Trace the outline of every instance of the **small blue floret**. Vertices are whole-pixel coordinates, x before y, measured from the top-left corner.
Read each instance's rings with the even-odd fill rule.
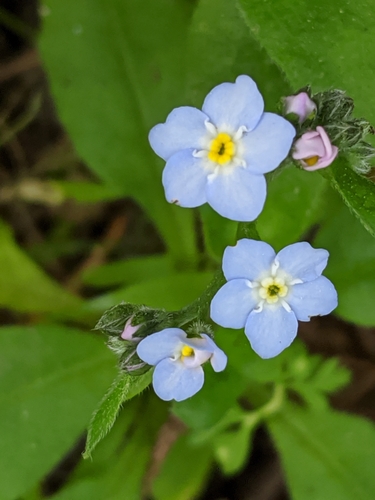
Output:
[[[207,203],[222,216],[237,221],[252,221],[259,215],[263,208],[266,197],[266,183],[264,174],[277,168],[289,153],[295,133],[294,127],[286,120],[277,114],[265,113],[263,99],[255,83],[249,76],[242,75],[237,78],[235,83],[224,83],[216,87],[207,95],[201,111],[192,107],[182,107],[172,110],[165,123],[156,125],[150,132],[149,139],[151,146],[158,155],[166,161],[162,179],[167,200],[172,203],[191,208]]]
[[[227,361],[225,353],[220,349],[216,345],[208,335],[202,333],[200,338],[188,338],[186,333],[178,328],[167,328],[143,339],[137,346],[137,354],[145,362],[156,367],[153,374],[153,386],[156,393],[160,398],[166,401],[174,400],[181,401],[193,396],[202,388],[204,381],[204,372],[201,365],[209,360],[215,372],[219,372],[225,369]]]
[[[211,318],[219,325],[230,328],[244,328],[253,349],[263,358],[272,358],[280,353],[291,344],[297,333],[298,321],[309,321],[312,316],[329,314],[337,305],[337,293],[332,283],[321,274],[327,264],[329,253],[323,249],[315,249],[307,242],[296,243],[286,247],[276,254],[271,246],[264,242],[242,238],[234,247],[226,247],[223,258],[223,272],[228,282],[217,292],[211,303]]]

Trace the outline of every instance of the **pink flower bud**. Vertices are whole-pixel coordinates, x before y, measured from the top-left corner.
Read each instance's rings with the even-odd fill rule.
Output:
[[[306,120],[311,114],[315,112],[317,108],[316,105],[310,98],[306,92],[302,92],[298,94],[286,97],[284,100],[285,114],[293,113],[299,117],[299,122],[300,124]]]
[[[123,331],[121,335],[121,338],[125,340],[134,340],[133,337],[133,336],[140,327],[142,325],[137,325],[133,326],[131,323],[131,321],[133,317],[132,317],[128,319],[126,323]]]
[[[292,155],[295,160],[300,160],[301,165],[305,170],[312,171],[329,166],[334,160],[338,153],[338,148],[331,144],[329,137],[323,127],[318,126],[315,131],[310,131],[305,133],[296,141]]]

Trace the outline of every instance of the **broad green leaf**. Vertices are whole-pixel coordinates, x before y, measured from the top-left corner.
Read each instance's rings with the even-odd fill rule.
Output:
[[[322,362],[314,374],[310,385],[317,390],[326,393],[332,393],[345,386],[350,382],[351,376],[351,372],[346,368],[340,364],[338,358],[330,358]]]
[[[62,312],[69,314],[69,310],[75,308],[80,305],[80,299],[71,295],[45,274],[43,270],[34,262],[19,247],[14,239],[10,230],[4,223],[0,221],[0,259],[2,263],[2,273],[0,285],[0,305],[17,311],[26,312]]]
[[[375,236],[375,183],[360,175],[353,171],[345,160],[336,161],[327,171],[326,174],[334,188],[338,191],[349,208],[372,236]]]
[[[368,326],[375,325],[375,310],[373,306],[373,298],[375,294],[375,241],[354,216],[342,205],[338,205],[336,197],[330,195],[331,202],[330,206],[332,211],[329,218],[323,224],[314,242],[314,246],[326,248],[330,253],[329,262],[325,274],[334,284],[338,292],[339,304],[335,312],[349,321]]]
[[[336,313],[346,320],[366,327],[375,326],[375,314],[373,298],[375,293],[375,284],[373,280],[366,281],[358,281],[355,285],[349,286],[343,289],[338,288],[339,292],[339,306],[336,311]]]
[[[373,500],[375,488],[375,477],[373,469],[375,458],[375,426],[365,419],[332,411],[314,411],[307,408],[301,408],[291,404],[286,404],[281,411],[267,422],[269,426],[285,470],[292,498],[296,500],[325,500],[329,499],[346,500]]]
[[[138,399],[126,403],[110,435],[99,445],[95,455],[94,461],[87,460],[80,464],[73,476],[62,491],[52,498],[56,500],[125,500],[138,500],[143,498],[147,479],[147,470],[152,459],[152,452],[160,426],[164,423],[167,416],[168,406],[150,393]]]
[[[306,377],[297,377],[286,380],[288,388],[299,394],[306,403],[316,410],[327,410],[329,407],[329,402],[326,396],[337,391],[349,383],[351,378],[351,372],[345,367],[340,365],[338,358],[332,358],[322,361],[321,356],[310,356],[308,360],[310,365],[309,368],[304,370]],[[295,364],[298,365],[303,359],[299,359]]]
[[[86,310],[97,311],[103,311],[122,301],[141,304],[156,308],[163,308],[169,310],[176,310],[180,309],[197,298],[202,293],[213,277],[213,273],[180,273],[171,275],[164,278],[158,278],[150,280],[121,289],[93,300],[86,304]]]
[[[292,86],[296,90],[309,84],[317,91],[338,88],[345,90],[354,100],[357,113],[364,116],[375,123],[375,95],[368,82],[373,80],[374,75],[373,62],[375,54],[373,41],[375,34],[375,13],[372,2],[365,0],[349,0],[344,3],[340,0],[326,1],[291,0],[256,2],[249,0],[238,0],[250,28],[251,33],[267,51],[270,57],[281,67]],[[375,235],[375,189],[372,183],[354,173],[343,161],[336,161],[330,169],[330,177],[333,184],[371,234]]]
[[[111,187],[107,185],[91,182],[56,181],[49,181],[52,188],[58,191],[63,199],[72,199],[80,203],[95,203],[103,201],[110,201],[127,196],[131,196],[131,192],[127,193],[122,189]]]
[[[58,462],[64,454],[68,452],[84,429],[96,405],[115,373],[113,355],[107,350],[99,337],[80,331],[54,325],[33,327],[5,327],[0,330],[0,399],[1,413],[0,440],[2,444],[2,451],[0,457],[0,499],[5,500],[12,500],[28,490]]]
[[[211,447],[207,445],[201,446],[192,446],[189,440],[190,435],[186,434],[178,438],[169,451],[159,473],[155,479],[152,486],[152,492],[155,500],[192,500],[198,497],[207,479],[207,477],[212,465],[212,451]]]
[[[184,80],[184,48],[187,28],[192,6],[182,0],[175,1],[129,0],[90,1],[86,0],[46,0],[44,4],[48,9],[40,42],[40,47],[60,116],[70,135],[80,155],[102,180],[115,190],[134,196],[157,225],[176,261],[188,261],[194,258],[195,247],[192,212],[166,203],[161,182],[162,162],[152,153],[147,140],[149,129],[158,122],[164,121],[167,115],[175,106],[183,104]]]
[[[151,382],[152,372],[149,371],[143,375],[137,376],[132,376],[124,372],[119,374],[105,395],[96,411],[93,414],[88,430],[85,452],[84,453],[84,458],[89,458],[97,445],[106,435],[110,431],[116,420],[119,411],[124,402],[129,400],[143,391]]]
[[[281,96],[290,92],[289,86],[282,73],[257,42],[249,36],[249,31],[243,18],[236,8],[236,3],[225,0],[201,0],[194,13],[191,24],[188,41],[187,66],[189,71],[187,77],[187,86],[188,96],[194,106],[202,102],[207,93],[216,85],[226,81],[233,81],[241,74],[247,74],[255,80],[265,100],[267,110],[274,110]]]
[[[265,206],[257,221],[257,228],[263,240],[274,246],[277,251],[301,238],[311,225],[317,222],[322,214],[322,201],[326,192],[326,183],[318,173],[299,170],[295,168],[287,168],[268,183],[268,192]]]
[[[347,91],[355,101],[357,113],[375,122],[375,95],[369,82],[373,80],[374,74],[373,63],[375,52],[373,41],[375,34],[375,13],[372,2],[367,0],[348,0],[344,3],[340,0],[317,0],[313,2],[306,0],[288,0],[255,2],[251,0],[239,0],[251,33],[267,51],[269,55],[282,69],[295,91],[307,84],[312,84],[314,91],[326,90],[332,88],[340,88]]]
[[[118,261],[111,263],[102,265],[87,271],[83,277],[85,283],[96,286],[109,286],[127,283],[128,284],[138,283],[142,281],[146,281],[151,278],[156,278],[168,276],[174,272],[171,259],[166,255],[154,255],[150,256],[135,257],[130,259]]]
[[[207,204],[206,204],[200,209],[200,213],[202,221],[205,244],[206,249],[213,258],[221,263],[224,250],[229,245],[235,245],[238,223],[236,222],[222,217]]]

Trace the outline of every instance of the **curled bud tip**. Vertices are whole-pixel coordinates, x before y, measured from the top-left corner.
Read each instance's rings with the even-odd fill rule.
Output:
[[[302,92],[298,94],[286,97],[284,100],[284,111],[286,115],[290,114],[294,114],[298,116],[298,120],[300,124],[310,117],[315,113],[317,108],[315,103],[311,99],[306,92]]]
[[[323,127],[318,126],[315,131],[310,131],[305,133],[296,141],[292,155],[295,160],[299,160],[304,170],[312,171],[327,167],[334,161],[338,153],[338,148],[332,144],[326,132]]]
[[[133,317],[132,317],[128,319],[126,323],[123,331],[121,335],[121,338],[125,340],[133,340],[133,336],[138,329],[139,329],[141,325],[137,325],[133,326],[131,323],[131,321]]]

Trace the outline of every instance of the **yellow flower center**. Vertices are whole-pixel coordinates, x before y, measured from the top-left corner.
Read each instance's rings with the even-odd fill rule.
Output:
[[[191,347],[186,345],[182,348],[181,352],[181,356],[184,357],[189,357],[193,355],[194,355],[194,349]]]
[[[312,156],[312,157],[304,159],[303,161],[309,166],[313,166],[318,162],[319,158],[319,156]]]
[[[288,292],[288,288],[285,284],[284,279],[275,277],[277,278],[268,277],[261,281],[261,286],[259,289],[259,294],[262,299],[266,300],[268,304],[276,303],[280,297],[285,297]]]
[[[230,135],[226,133],[219,133],[215,139],[211,141],[208,157],[211,161],[218,163],[219,165],[223,165],[228,162],[232,159],[235,153],[235,145]]]

